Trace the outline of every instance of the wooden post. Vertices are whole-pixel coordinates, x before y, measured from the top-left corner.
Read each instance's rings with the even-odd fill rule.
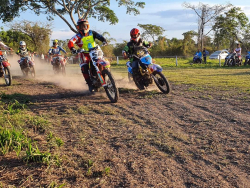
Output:
[[[177,55],[176,57],[176,66],[178,66]]]

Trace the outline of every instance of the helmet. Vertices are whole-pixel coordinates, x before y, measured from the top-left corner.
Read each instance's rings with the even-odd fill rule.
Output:
[[[131,40],[138,42],[138,41],[140,38],[140,33],[139,29],[135,28],[133,28],[130,32]]]
[[[55,39],[53,42],[53,46],[57,45],[58,44],[58,40]]]
[[[25,41],[20,41],[20,43],[19,44],[21,49],[24,50],[25,50],[26,45]]]
[[[85,34],[89,32],[89,26],[90,28],[88,20],[84,19],[80,18],[82,19],[78,19],[77,24],[77,29],[81,32],[85,33]],[[83,27],[80,26],[83,24]]]

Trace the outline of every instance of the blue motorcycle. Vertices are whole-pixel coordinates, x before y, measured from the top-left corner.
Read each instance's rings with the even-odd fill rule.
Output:
[[[249,65],[250,65],[250,51],[247,51],[248,55],[246,55],[245,59],[244,66]]]
[[[130,62],[127,62],[128,74],[128,78],[130,82],[134,81],[135,84],[139,90],[143,90],[147,88],[149,85],[153,84],[153,80],[160,91],[166,94],[170,93],[170,85],[167,79],[162,72],[163,69],[160,65],[154,64],[152,58],[149,53],[146,47],[140,46],[139,47],[135,47],[135,53],[131,56],[134,58],[138,59],[139,72],[138,75],[134,76],[133,75],[131,64]]]
[[[197,63],[195,64],[200,63],[202,62],[201,58],[197,55],[196,54],[193,58],[193,63]]]

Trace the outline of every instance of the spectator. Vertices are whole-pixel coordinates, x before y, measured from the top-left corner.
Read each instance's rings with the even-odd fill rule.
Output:
[[[206,65],[206,58],[208,54],[209,56],[209,53],[206,49],[205,47],[202,52],[203,56],[203,60]]]
[[[41,59],[44,60],[44,56],[42,52],[41,57]]]

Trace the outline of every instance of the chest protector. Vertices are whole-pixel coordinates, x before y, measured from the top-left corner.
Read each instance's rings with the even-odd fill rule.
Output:
[[[89,35],[88,36],[84,36],[82,39],[82,44],[83,42],[82,49],[84,49],[85,51],[89,51],[89,49],[96,47],[96,45],[93,35],[92,31],[89,31]]]

